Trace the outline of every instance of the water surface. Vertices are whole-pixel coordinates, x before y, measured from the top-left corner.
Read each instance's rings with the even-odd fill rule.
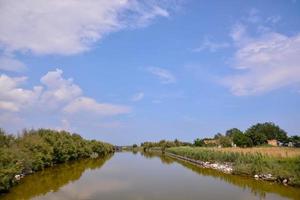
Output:
[[[280,185],[267,182],[259,181],[243,177],[224,174],[214,170],[199,168],[185,162],[175,160],[168,157],[156,154],[149,154],[140,153],[124,152],[122,153],[117,153],[110,157],[103,159],[77,161],[56,166],[26,177],[6,195],[0,197],[1,200],[32,199],[38,200],[42,199],[53,200],[77,199],[130,200],[185,200],[206,199],[210,200],[219,199],[241,200],[264,199],[268,200],[291,199],[300,199],[300,189]]]

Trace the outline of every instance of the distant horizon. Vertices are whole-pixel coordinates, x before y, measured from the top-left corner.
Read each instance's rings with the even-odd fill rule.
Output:
[[[193,143],[195,139],[200,138],[198,139],[213,138],[216,134],[220,133],[223,135],[225,135],[226,131],[232,129],[232,128],[236,128],[238,127],[231,127],[222,132],[217,132],[214,134],[209,136],[205,136],[197,137],[191,140],[183,140],[179,138],[162,138],[154,140],[147,140],[138,142],[124,143],[120,144],[116,144],[112,142],[99,139],[95,138],[91,138],[83,137],[85,136],[80,133],[76,132],[71,132],[69,133],[74,134],[78,134],[82,136],[83,138],[88,139],[92,139],[99,140],[104,142],[108,142],[114,145],[119,146],[130,146],[134,144],[137,144],[139,147],[141,143],[146,142],[158,142],[162,140],[171,141],[173,141],[177,139],[180,141],[184,142],[188,142]],[[7,134],[19,135],[17,134],[22,134],[22,131],[27,130],[47,129],[52,129],[50,128],[44,128],[40,127],[42,128],[25,128],[16,132],[17,133],[9,133]],[[296,136],[294,135],[300,136],[299,133],[296,133],[292,134],[288,132],[287,131],[287,136]],[[53,130],[60,131],[65,131],[70,132],[68,131],[69,130],[59,129],[55,129]],[[244,130],[238,128],[240,131],[245,132],[250,126]],[[258,122],[256,123],[251,125],[251,126],[259,123],[266,123],[264,122]],[[285,131],[284,128],[283,130]],[[273,123],[272,121],[271,123]],[[172,137],[171,135],[170,137]]]
[[[0,127],[11,133],[15,134],[25,128],[40,128],[61,129],[80,134],[83,138],[100,140],[116,144],[139,144],[144,141],[157,141],[163,139],[177,139],[191,142],[196,138],[212,137],[218,132],[222,133],[231,128],[238,128],[243,131],[255,123],[272,122],[284,129],[290,135],[300,134],[300,0],[275,1],[210,1],[200,2],[196,0],[134,1],[46,1],[42,4],[32,0],[26,2],[3,0],[0,6]]]

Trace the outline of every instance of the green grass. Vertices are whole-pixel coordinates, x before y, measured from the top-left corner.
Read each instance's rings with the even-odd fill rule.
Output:
[[[296,186],[300,186],[300,156],[287,158],[279,158],[273,157],[259,153],[251,153],[229,152],[223,152],[219,150],[207,149],[199,147],[173,147],[166,150],[166,152],[172,153],[178,155],[183,156],[197,160],[213,162],[229,162],[233,164],[233,174],[247,175],[252,176],[256,174],[271,174],[279,179],[290,178],[291,180],[289,184]]]

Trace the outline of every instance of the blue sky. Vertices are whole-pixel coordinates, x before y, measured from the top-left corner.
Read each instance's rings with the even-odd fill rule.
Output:
[[[0,4],[0,126],[11,132],[16,133],[24,128],[45,128],[64,129],[79,133],[87,138],[95,138],[118,144],[126,144],[139,143],[146,140],[176,139],[191,141],[197,137],[209,137],[219,132],[223,133],[228,129],[234,127],[244,130],[254,123],[271,121],[279,125],[290,134],[300,134],[300,2],[296,0],[258,1],[202,1],[194,0],[134,1],[119,0],[105,1],[46,1],[42,3],[33,0],[21,1],[3,0]]]

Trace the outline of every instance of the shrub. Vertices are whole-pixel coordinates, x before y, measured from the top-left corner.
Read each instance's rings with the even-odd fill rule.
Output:
[[[291,182],[289,183],[292,185],[300,185],[300,156],[293,157],[289,157],[283,158],[273,157],[259,153],[245,153],[233,152],[218,150],[209,149],[201,147],[193,147],[195,148],[187,147],[175,147],[165,150],[168,152],[178,155],[183,156],[197,160],[213,162],[229,162],[233,163],[234,171],[235,174],[253,175],[258,174],[271,174],[275,177],[284,178],[290,178]]]
[[[5,133],[4,130],[0,129],[0,191],[8,190],[14,183],[14,175],[22,173],[28,173],[32,171],[37,171],[54,164],[82,158],[87,158],[94,153],[103,156],[113,152],[113,146],[109,144],[94,140],[85,140],[80,135],[71,133],[64,131],[58,131],[47,129],[29,130],[31,131],[24,130],[22,134],[16,138]]]
[[[204,141],[198,138],[194,140],[194,146],[200,147],[205,145]]]
[[[251,138],[247,137],[245,134],[241,133],[237,133],[233,135],[233,140],[234,144],[235,144],[239,147],[249,147],[253,146],[253,144]]]

